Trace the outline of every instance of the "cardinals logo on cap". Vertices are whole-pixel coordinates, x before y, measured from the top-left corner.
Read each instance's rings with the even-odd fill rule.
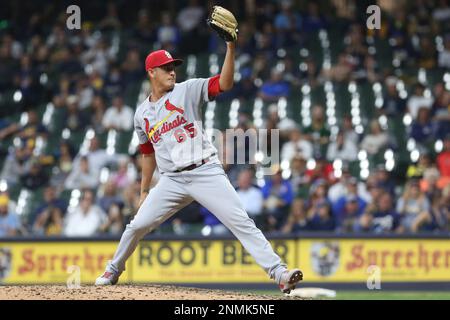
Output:
[[[172,58],[171,54],[167,51],[164,52],[168,59],[172,59]]]

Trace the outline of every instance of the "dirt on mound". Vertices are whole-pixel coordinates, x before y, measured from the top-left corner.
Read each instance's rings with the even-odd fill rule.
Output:
[[[79,288],[70,289],[62,285],[28,285],[26,286],[0,286],[0,300],[268,300],[287,299],[283,294],[273,296],[269,295],[260,295],[218,290],[214,290],[185,287],[154,285],[121,285],[105,287],[98,287],[90,285],[83,285]]]

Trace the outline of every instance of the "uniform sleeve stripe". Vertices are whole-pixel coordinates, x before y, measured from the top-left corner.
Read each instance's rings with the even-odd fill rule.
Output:
[[[141,153],[144,154],[150,154],[154,153],[154,149],[152,144],[149,140],[148,142],[139,145]]]
[[[216,97],[217,95],[221,93],[219,80],[220,78],[220,74],[209,78],[208,85],[208,95],[210,99]]]

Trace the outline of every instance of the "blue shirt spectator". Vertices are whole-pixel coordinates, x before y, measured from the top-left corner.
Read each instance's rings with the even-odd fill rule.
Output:
[[[280,200],[285,205],[290,205],[293,200],[294,193],[293,195],[292,187],[289,181],[281,178],[281,174],[277,174],[270,180],[266,181],[266,183],[262,189],[263,195],[265,200],[268,200],[272,196],[274,196]]]
[[[417,120],[413,122],[410,131],[410,137],[414,139],[417,143],[425,143],[429,142],[433,139],[434,127],[431,121],[429,116],[430,110],[426,108],[420,108],[418,112]]]
[[[1,193],[0,198],[0,238],[10,236],[16,236],[21,226],[19,218],[17,214],[9,211],[8,207],[9,199],[7,195]]]
[[[320,201],[313,209],[313,213],[308,224],[308,229],[312,231],[334,231],[336,227],[336,223],[331,211],[330,204],[326,201]]]
[[[354,226],[357,221],[364,212],[367,204],[361,197],[354,195],[350,195],[348,196],[344,196],[338,199],[336,203],[332,207],[333,214],[335,218],[338,231],[343,232],[350,232],[354,230]]]
[[[290,1],[284,1],[281,3],[282,11],[276,15],[275,19],[274,24],[277,30],[285,32],[298,31],[301,29],[302,20],[300,15],[292,10],[292,5]]]
[[[267,180],[262,190],[264,201],[264,207],[265,211],[268,216],[268,229],[273,231],[279,229],[285,221],[289,211],[289,207],[293,201],[294,195],[291,184],[288,180],[284,180],[281,175],[281,171],[272,176],[270,180]]]
[[[314,2],[308,2],[308,11],[302,22],[303,26],[302,27],[302,31],[307,34],[319,31],[320,29],[324,29],[327,27],[326,20],[320,15],[319,8],[318,4]]]
[[[270,80],[263,84],[260,90],[259,94],[261,98],[267,101],[278,101],[279,98],[288,96],[290,91],[290,84],[282,79],[282,75],[280,71],[275,69],[271,71],[271,76]]]
[[[385,192],[381,194],[377,202],[371,205],[361,217],[358,222],[356,226],[355,230],[361,232],[370,232],[378,234],[385,233],[392,233],[398,229],[400,220],[400,216],[393,207],[393,203],[392,198],[390,194]]]
[[[68,205],[67,204],[65,200],[57,198],[55,188],[52,186],[48,186],[44,191],[44,198],[41,205],[34,210],[31,214],[30,219],[30,224],[33,225],[35,221],[35,220],[42,212],[50,207],[55,207],[59,209],[60,209],[63,214],[65,213]]]

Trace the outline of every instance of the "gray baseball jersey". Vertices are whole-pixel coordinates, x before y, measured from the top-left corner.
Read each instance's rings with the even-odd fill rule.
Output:
[[[138,136],[140,144],[146,144],[149,139],[155,152],[158,169],[161,173],[172,172],[181,169],[210,157],[209,162],[214,163],[220,163],[216,149],[209,140],[204,131],[201,121],[200,106],[212,99],[210,80],[214,81],[217,77],[202,79],[191,79],[181,83],[175,84],[174,89],[163,96],[156,102],[150,102],[149,97],[139,105],[135,113],[134,122],[135,129]]]
[[[236,192],[227,177],[217,157],[217,151],[208,139],[201,126],[201,105],[219,93],[219,76],[206,79],[193,79],[175,85],[174,89],[168,92],[155,103],[150,102],[148,97],[138,108],[135,115],[135,127],[143,153],[155,153],[157,165],[162,175],[156,186],[152,188],[132,221],[128,224],[113,258],[108,264],[107,271],[119,274],[124,271],[126,261],[134,251],[140,239],[185,206],[195,200],[215,215],[238,239],[255,260],[268,274],[273,279],[279,282],[286,267],[252,219],[249,218]],[[196,163],[202,164],[193,169],[180,170]],[[203,164],[202,160],[209,157],[208,162]]]

